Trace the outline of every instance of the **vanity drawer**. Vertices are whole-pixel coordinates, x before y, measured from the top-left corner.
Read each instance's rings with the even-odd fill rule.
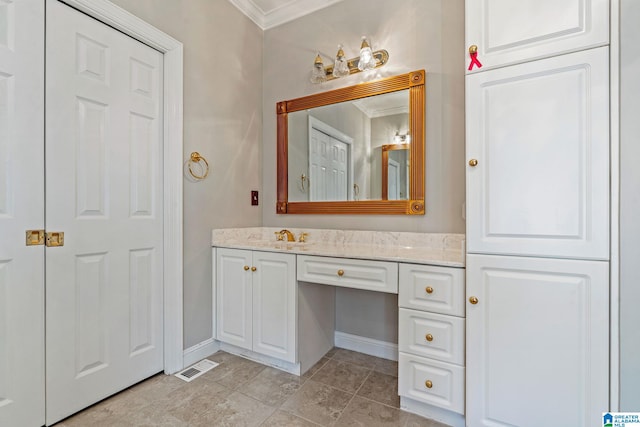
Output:
[[[301,281],[368,290],[398,294],[398,264],[393,262],[324,257],[303,255],[297,255],[297,279]]]
[[[452,411],[464,414],[464,402],[465,368],[458,366],[410,355],[399,352],[399,370],[398,387],[399,395],[440,407]]]
[[[400,264],[399,270],[399,294],[398,301],[400,307],[409,308],[443,314],[464,317],[465,313],[465,289],[464,284],[465,272],[463,268],[444,267],[410,264]]]
[[[465,318],[435,314],[400,308],[399,313],[399,351],[429,358],[464,366]]]

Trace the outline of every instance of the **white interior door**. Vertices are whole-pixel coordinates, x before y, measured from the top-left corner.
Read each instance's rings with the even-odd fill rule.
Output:
[[[57,1],[47,1],[46,128],[46,223],[48,232],[64,232],[64,246],[47,248],[46,267],[46,302],[47,424],[52,423],[163,369],[162,298],[163,221],[162,206],[162,54]]]
[[[0,426],[41,426],[44,422],[44,246],[25,246],[25,229],[44,229],[44,142],[43,137],[44,115],[44,4],[41,0],[0,0]]]
[[[399,199],[399,188],[400,174],[399,172],[400,166],[398,162],[390,158],[388,160],[388,192],[387,194],[388,200],[395,200]]]
[[[314,117],[309,116],[309,173],[310,201],[344,201],[353,199],[350,189],[353,179],[353,170],[351,149],[354,139],[347,135]]]

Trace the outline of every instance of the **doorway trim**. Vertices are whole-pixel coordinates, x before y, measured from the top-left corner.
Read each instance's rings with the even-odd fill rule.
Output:
[[[62,2],[88,15],[157,50],[163,54],[164,71],[163,82],[164,95],[163,106],[163,166],[164,170],[163,187],[164,192],[163,211],[164,215],[163,236],[164,255],[163,260],[163,299],[164,373],[171,374],[183,369],[183,201],[182,162],[178,160],[183,158],[183,44],[130,13],[106,0],[59,0]]]

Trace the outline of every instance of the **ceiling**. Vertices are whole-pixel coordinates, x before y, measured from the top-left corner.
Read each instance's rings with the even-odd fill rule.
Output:
[[[342,1],[343,0],[228,0],[260,27],[264,30],[271,28]]]

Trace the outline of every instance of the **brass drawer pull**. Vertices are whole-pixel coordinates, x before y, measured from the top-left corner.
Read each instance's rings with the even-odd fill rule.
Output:
[[[251,268],[249,266],[245,265],[244,268],[245,271],[247,271]]]
[[[258,269],[254,266],[252,266],[251,269],[252,272],[254,272]]]
[[[425,290],[427,294],[432,294],[434,290],[431,286],[427,286]]]
[[[472,167],[474,167],[478,165],[478,160],[476,159],[473,159],[469,160],[469,165]]]
[[[428,380],[425,383],[426,388],[432,389],[433,385],[432,381]]]
[[[431,334],[427,334],[425,337],[426,341],[430,342],[433,341],[433,335]]]
[[[475,305],[476,304],[479,302],[478,298],[474,296],[471,296],[469,299],[469,301],[470,303]]]
[[[337,271],[337,275],[341,277],[344,275],[344,270],[340,269]]]

